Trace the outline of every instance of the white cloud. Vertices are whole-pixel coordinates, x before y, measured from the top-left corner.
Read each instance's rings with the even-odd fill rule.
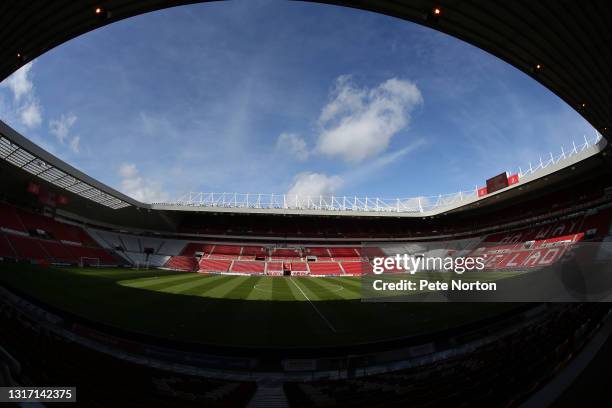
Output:
[[[118,172],[118,173],[122,178],[127,179],[134,178],[138,176],[138,172],[136,168],[135,164],[128,163],[124,163],[119,167]]]
[[[306,204],[308,197],[317,198],[320,196],[333,196],[343,184],[343,179],[338,176],[328,176],[324,174],[311,172],[297,174],[294,179],[292,185],[287,193],[287,199],[289,206],[302,205]]]
[[[28,104],[22,107],[20,111],[20,120],[26,127],[31,128],[39,127],[42,122],[42,116],[40,106],[37,101],[33,101]]]
[[[70,132],[70,130],[75,123],[77,118],[72,112],[67,115],[63,115],[58,119],[51,120],[49,123],[49,128],[51,133],[56,136],[59,142],[63,144],[68,137]]]
[[[78,154],[80,151],[80,136],[75,136],[71,138],[69,142],[69,146],[73,153]]]
[[[14,98],[15,102],[19,103],[22,97],[27,96],[31,94],[33,90],[33,84],[29,77],[29,74],[32,67],[32,63],[28,63],[15,72],[4,81],[0,85],[0,86],[7,87],[12,91]]]
[[[298,135],[293,133],[281,133],[278,138],[276,146],[277,150],[293,155],[296,158],[301,161],[303,161],[307,159],[309,155],[309,151],[306,144],[305,140]]]
[[[139,201],[145,202],[149,202],[167,201],[169,195],[164,191],[160,182],[142,177],[139,172],[135,164],[131,163],[124,163],[118,168],[118,173],[121,178],[121,191],[127,195]]]
[[[28,63],[15,72],[4,81],[0,83],[0,87],[8,88],[11,91],[13,98],[12,108],[5,107],[3,110],[9,110],[8,115],[21,123],[28,128],[37,128],[42,122],[42,109],[38,100],[36,97],[33,83],[30,77],[32,67],[32,63]]]
[[[71,129],[77,120],[77,116],[72,113],[68,113],[67,115],[63,115],[58,119],[51,120],[49,123],[49,130],[57,139],[59,143],[63,145],[67,142],[68,146],[73,153],[78,154],[80,151],[80,135],[71,136]]]
[[[415,84],[409,81],[395,78],[390,79],[371,89],[354,87],[348,76],[342,76],[337,79],[335,88],[332,93],[332,99],[322,110],[319,119],[321,129],[317,144],[317,151],[328,156],[337,156],[348,162],[359,162],[369,157],[374,156],[385,150],[388,146],[392,137],[398,132],[408,126],[412,110],[423,101],[421,93]]]

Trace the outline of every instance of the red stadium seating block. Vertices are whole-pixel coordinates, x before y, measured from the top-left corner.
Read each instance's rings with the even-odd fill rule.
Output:
[[[49,259],[51,258],[47,252],[42,248],[38,240],[34,238],[30,238],[16,235],[11,235],[7,237],[11,245],[15,251],[18,258],[25,259],[30,259],[34,260],[39,259]]]
[[[8,241],[8,240],[5,236],[1,235],[0,236],[0,257],[10,257],[12,258],[16,256],[16,255]]]
[[[173,256],[168,260],[164,266],[165,267],[170,269],[183,271],[190,272],[194,272],[198,270],[198,263],[195,257],[181,256]]]
[[[357,275],[365,274],[367,273],[371,273],[373,269],[371,264],[368,262],[342,262],[341,264],[343,269],[346,274]]]
[[[221,273],[224,272],[228,272],[232,262],[231,260],[225,260],[205,259],[201,259],[199,263],[199,271],[204,272],[217,272]]]
[[[240,273],[254,273],[263,274],[265,271],[265,262],[257,261],[234,261],[231,268],[231,272]]]
[[[308,271],[308,264],[305,262],[291,262],[290,267],[291,271],[300,272],[304,272]]]
[[[240,255],[242,248],[241,246],[231,245],[215,245],[213,251],[210,253],[213,255],[231,255],[236,256],[236,257]]]
[[[21,220],[18,214],[18,210],[14,207],[10,205],[6,204],[0,203],[0,227],[8,228],[15,231],[28,232],[25,226]]]
[[[332,247],[328,249],[332,258],[353,258],[360,259],[361,257],[358,248],[350,247]]]
[[[308,264],[310,271],[311,275],[339,275],[343,274],[342,270],[338,262],[312,262]]]

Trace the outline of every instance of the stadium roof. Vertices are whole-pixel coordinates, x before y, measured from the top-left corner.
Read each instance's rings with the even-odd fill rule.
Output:
[[[90,177],[64,162],[28,140],[0,120],[0,159],[4,160],[21,169],[58,187],[112,209],[121,209],[131,205],[142,206],[142,204],[107,186]]]
[[[529,75],[563,99],[586,119],[606,138],[612,137],[612,79],[609,74],[609,68],[612,64],[612,31],[609,27],[612,16],[612,8],[607,0],[580,1],[576,0],[517,0],[510,2],[483,0],[466,1],[454,0],[325,0],[320,2],[364,9],[393,16],[425,25],[463,40],[499,57]],[[24,64],[51,49],[79,35],[118,20],[159,9],[198,2],[191,0],[122,0],[88,1],[56,0],[51,1],[34,0],[18,2],[1,2],[0,7],[0,82]]]
[[[612,79],[609,74],[609,68],[612,64],[612,31],[608,28],[612,17],[612,8],[607,0],[595,0],[588,2],[573,0],[517,0],[510,3],[485,0],[466,1],[452,0],[437,1],[423,0],[327,0],[319,2],[364,9],[393,16],[431,27],[470,43],[504,60],[529,75],[563,99],[588,121],[608,140],[612,137]],[[0,8],[0,81],[39,55],[77,36],[112,22],[151,11],[199,1],[169,0],[116,0],[79,2],[68,0],[43,1],[34,0],[25,2],[1,2]],[[149,207],[130,198],[80,172],[32,143],[2,123],[0,127],[2,135],[2,158],[51,183],[110,208],[121,208],[131,205],[138,207]]]

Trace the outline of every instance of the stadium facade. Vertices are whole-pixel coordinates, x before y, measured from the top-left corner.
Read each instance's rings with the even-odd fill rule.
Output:
[[[103,307],[117,315],[110,320],[80,300],[83,310],[68,310],[42,292],[54,282],[36,283],[23,278],[37,275],[49,265],[162,267],[181,272],[169,277],[187,283],[187,272],[245,276],[334,276],[341,279],[368,274],[371,260],[385,244],[464,242],[495,254],[491,269],[503,271],[520,257],[527,270],[532,253],[558,247],[569,255],[577,242],[609,242],[612,210],[610,128],[612,89],[607,71],[610,61],[609,5],[603,2],[516,2],[511,9],[501,3],[408,1],[386,2],[325,2],[369,9],[426,25],[471,43],[511,63],[556,93],[589,121],[603,137],[579,147],[498,191],[425,205],[413,199],[377,202],[375,207],[336,198],[322,198],[298,205],[285,197],[280,201],[233,196],[208,200],[202,193],[174,203],[143,204],[103,184],[43,150],[5,124],[0,122],[0,256],[2,263],[0,378],[2,384],[79,384],[83,404],[106,407],[109,402],[163,406],[174,401],[186,406],[244,406],[249,404],[305,406],[422,405],[442,404],[515,405],[541,394],[560,372],[574,364],[572,356],[591,345],[596,335],[609,326],[607,303],[525,303],[488,311],[467,308],[452,328],[447,321],[426,322],[415,332],[404,331],[407,321],[399,319],[401,329],[372,337],[369,328],[341,327],[321,310],[357,308],[366,316],[401,315],[406,309],[391,310],[384,303],[366,306],[347,297],[311,300],[308,295],[318,283],[286,290],[301,293],[307,302],[265,302],[231,299],[214,303],[222,322],[208,321],[210,332],[228,327],[222,308],[233,311],[226,316],[251,330],[258,316],[262,326],[249,345],[249,333],[232,327],[228,338],[166,330],[178,310],[159,310],[149,326],[121,318],[133,307],[106,299]],[[8,34],[0,39],[0,80],[5,78],[28,61],[75,36],[126,17],[190,1],[115,1],[100,4],[60,1],[47,4],[29,2],[17,7],[6,6],[0,18]],[[64,282],[66,291],[103,280]],[[312,336],[302,342],[282,332],[292,330]],[[289,316],[270,311],[272,306],[292,311]],[[274,315],[276,327],[265,326],[266,317]],[[602,259],[603,271],[609,271],[610,259]],[[348,279],[344,291],[356,290]],[[160,295],[159,303],[176,301]],[[307,326],[308,319],[316,320],[319,326]],[[552,263],[567,262],[560,254]],[[189,305],[205,307],[196,299]],[[433,311],[422,312],[433,320]],[[319,290],[334,292],[331,286]]]

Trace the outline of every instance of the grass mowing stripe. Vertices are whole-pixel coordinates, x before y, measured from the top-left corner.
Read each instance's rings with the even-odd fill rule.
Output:
[[[331,281],[324,278],[322,279],[312,279],[312,283],[321,287],[327,289],[333,293],[337,299],[353,299],[360,298],[360,290],[351,287],[339,281],[335,280]]]
[[[228,282],[232,281],[233,276],[215,275],[206,275],[203,282],[200,282],[190,288],[179,293],[185,295],[194,295],[201,296],[209,290],[216,287],[220,286]]]
[[[353,277],[338,277],[336,279],[346,285],[354,287],[359,290],[360,290],[361,286],[361,278]]]
[[[297,300],[302,301],[302,298],[296,288],[288,285],[288,280],[283,277],[262,277],[257,278],[253,285],[253,288],[247,297],[247,300],[265,300],[288,301],[293,301]]]
[[[330,335],[330,329],[313,308],[305,299],[296,286],[291,283],[291,279],[283,277],[271,278],[274,290],[274,300],[282,300],[287,302],[285,306],[273,301],[265,302],[269,318],[264,319],[266,326],[268,329],[269,343],[276,341],[280,331],[293,333],[306,332],[319,339],[327,339]]]
[[[177,283],[185,281],[196,280],[202,277],[198,274],[189,273],[188,276],[180,276],[162,277],[155,279],[149,279],[145,282],[141,282],[137,281],[128,282],[120,281],[120,285],[129,286],[139,288],[145,288],[149,289],[154,290],[158,288],[163,288],[173,283]]]
[[[136,276],[123,276],[125,277],[117,276],[121,279],[118,279],[120,282],[132,285],[133,284],[141,284],[139,283],[145,284],[148,282],[155,282],[160,280],[158,279],[168,279],[173,277],[180,278],[178,277],[193,276],[190,274],[184,274],[178,275],[166,275]],[[106,278],[105,276],[101,278]]]
[[[210,298],[206,296],[221,296],[248,278],[229,276],[203,275],[179,294],[137,288],[129,285],[147,282],[166,282],[164,286],[188,282],[180,279],[199,275],[161,271],[137,271],[126,269],[106,270],[83,268],[43,268],[32,265],[0,263],[0,282],[40,301],[91,320],[130,330],[183,341],[242,346],[289,346],[340,345],[422,333],[453,327],[517,307],[512,304],[476,304],[364,303],[357,300],[314,301],[300,279],[291,284],[290,278],[261,277],[250,284],[267,285],[273,289],[268,293],[262,292],[262,300]],[[340,277],[315,281],[322,284],[335,283],[358,287],[360,278]],[[311,299],[315,305],[333,325],[337,332],[333,333],[299,288]],[[513,277],[508,273],[482,273],[483,279]],[[249,297],[259,296],[251,289]],[[399,274],[396,279],[406,277]]]
[[[298,289],[300,292],[312,306],[317,313],[324,321],[331,330],[335,333],[337,332],[335,328],[319,310],[304,292],[294,279],[295,278],[288,278]]]
[[[200,295],[205,296],[210,298],[221,299],[230,299],[227,295],[236,287],[244,283],[244,277],[240,276],[231,276],[232,279],[225,281],[221,284],[213,287],[207,290]]]
[[[238,283],[237,285],[223,295],[224,298],[233,299],[244,299],[252,290],[255,283],[259,278],[247,277],[237,277]]]
[[[299,293],[294,293],[295,288],[292,287],[293,285],[290,286],[288,280],[285,278],[278,277],[280,278],[272,278],[272,289],[271,300],[286,300],[295,301],[299,299],[295,296]]]
[[[322,283],[316,281],[329,278],[306,278],[300,281],[301,286],[307,293],[312,300],[335,300],[342,299],[338,293],[344,291],[344,288],[342,286],[338,285],[332,288],[329,283],[326,285]]]
[[[207,276],[203,276],[199,275],[197,279],[179,282],[173,282],[162,288],[155,289],[161,292],[168,293],[174,293],[178,294],[188,290],[195,286],[200,284],[205,281],[207,282],[212,278]]]

